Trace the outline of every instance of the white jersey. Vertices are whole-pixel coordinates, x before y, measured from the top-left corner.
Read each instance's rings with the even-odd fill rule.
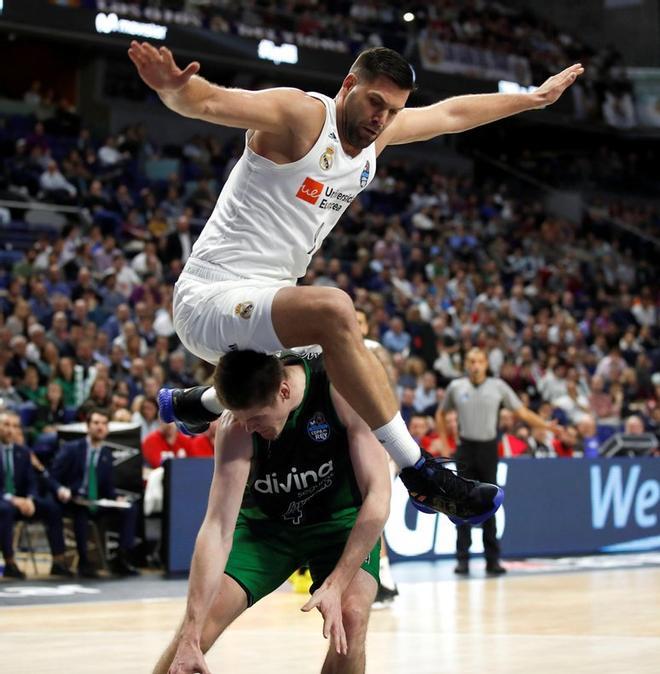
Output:
[[[235,166],[222,190],[212,214],[195,244],[186,270],[194,273],[195,266],[214,265],[237,277],[293,282],[304,275],[312,257],[349,205],[374,177],[376,165],[375,147],[373,143],[364,149],[354,158],[346,154],[341,145],[337,128],[335,100],[321,94],[310,92],[311,96],[320,99],[326,107],[325,123],[316,143],[303,158],[287,164],[279,165],[259,155],[246,146],[243,154]]]

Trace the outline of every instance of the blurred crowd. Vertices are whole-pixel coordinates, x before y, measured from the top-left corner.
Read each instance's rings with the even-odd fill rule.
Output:
[[[402,409],[407,421],[421,414],[427,444],[433,441],[433,415],[448,383],[463,372],[463,356],[473,344],[488,350],[491,373],[508,381],[527,406],[560,421],[564,429],[561,438],[540,437],[502,414],[502,431],[523,443],[502,452],[560,455],[592,451],[626,423],[643,432],[657,433],[660,426],[660,366],[657,265],[653,249],[628,249],[615,237],[601,238],[591,216],[577,224],[548,216],[540,203],[511,196],[506,186],[445,174],[432,164],[396,160],[382,163],[372,184],[351,206],[300,282],[343,288],[370,317],[370,334],[392,354]],[[0,210],[3,269],[0,273],[0,397],[4,406],[20,410],[27,440],[46,454],[57,424],[83,418],[91,408],[106,407],[114,420],[139,423],[146,466],[159,467],[163,457],[210,455],[209,438],[192,442],[157,420],[156,394],[161,386],[184,387],[209,380],[210,367],[183,351],[174,333],[171,311],[172,287],[223,183],[241,151],[239,143],[219,144],[214,138],[195,137],[178,150],[171,174],[151,179],[149,165],[160,160],[159,150],[139,124],[119,135],[95,140],[84,127],[74,136],[52,136],[40,121],[7,119],[0,127],[4,158],[0,178],[0,198],[12,201]],[[35,200],[72,206],[64,223],[30,222],[22,205]]]
[[[328,3],[317,0],[250,0],[239,3],[223,0],[127,0],[119,3],[108,0],[79,0],[68,5],[117,12],[127,17],[195,27],[250,38],[292,43],[310,48],[355,54],[365,47],[386,46],[402,53],[416,65],[427,54],[438,54],[440,62],[457,58],[464,67],[458,70],[468,77],[494,78],[487,64],[503,63],[509,55],[526,62],[513,79],[524,85],[542,83],[545,79],[573,63],[582,62],[588,69],[573,89],[575,114],[580,119],[601,121],[616,128],[631,128],[638,124],[632,85],[627,75],[622,56],[614,46],[596,50],[586,44],[575,34],[561,29],[531,11],[501,1],[471,0],[434,0],[424,3],[409,3],[405,7],[381,0],[340,1]]]

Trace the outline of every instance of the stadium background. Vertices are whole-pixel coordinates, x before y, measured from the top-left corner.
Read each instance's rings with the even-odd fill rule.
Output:
[[[425,418],[420,440],[433,451],[433,415],[448,383],[462,372],[462,359],[468,348],[478,344],[488,350],[491,370],[509,383],[534,410],[559,420],[564,430],[554,438],[501,415],[502,453],[523,485],[540,478],[543,460],[583,461],[602,467],[601,486],[612,477],[611,511],[602,526],[610,538],[588,538],[598,531],[587,510],[594,507],[593,477],[584,463],[551,468],[566,490],[558,522],[570,516],[570,507],[583,508],[584,526],[562,547],[560,523],[555,538],[536,541],[532,530],[503,554],[588,552],[628,543],[630,549],[658,548],[658,466],[650,459],[606,466],[599,454],[655,455],[660,430],[659,247],[660,13],[658,2],[591,0],[589,2],[415,2],[405,7],[380,2],[0,1],[0,381],[2,404],[20,411],[26,441],[46,465],[51,460],[59,439],[53,427],[78,420],[95,404],[108,405],[117,422],[138,425],[144,450],[125,488],[139,496],[135,475],[158,467],[168,453],[143,441],[156,433],[175,455],[202,456],[209,453],[154,421],[152,399],[160,386],[186,386],[207,381],[211,367],[197,361],[177,343],[171,320],[172,286],[183,264],[181,242],[190,231],[194,241],[242,149],[242,133],[183,119],[168,111],[139,79],[125,53],[130,39],[167,43],[180,63],[197,58],[210,81],[249,88],[285,85],[332,94],[360,48],[382,44],[400,50],[415,66],[419,88],[411,100],[413,106],[453,95],[515,89],[541,83],[547,76],[578,60],[587,73],[556,105],[455,136],[389,150],[380,158],[376,180],[352,205],[300,283],[337,285],[369,312],[372,336],[392,353],[405,419],[420,413]],[[424,544],[414,542],[419,524],[402,503],[398,511],[398,535],[419,548],[417,556],[449,555],[451,546],[438,546],[432,532]],[[180,522],[168,542],[195,534],[191,520]],[[188,513],[174,483],[166,509]],[[185,570],[190,548],[180,541],[174,570]],[[142,564],[163,561],[143,550]],[[186,469],[208,474],[206,461]]]

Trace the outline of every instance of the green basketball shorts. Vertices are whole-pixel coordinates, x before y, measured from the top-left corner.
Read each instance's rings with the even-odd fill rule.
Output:
[[[298,527],[270,520],[252,520],[239,513],[233,540],[233,546],[224,572],[238,582],[247,593],[248,607],[275,590],[295,571],[302,566],[308,566],[313,580],[310,592],[314,592],[330,574],[341,556],[357,516],[357,510],[353,510],[336,520]],[[379,582],[380,537],[361,567]]]

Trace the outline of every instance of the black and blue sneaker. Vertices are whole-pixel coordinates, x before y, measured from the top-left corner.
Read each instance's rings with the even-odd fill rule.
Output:
[[[199,435],[208,430],[210,423],[219,417],[219,415],[207,410],[202,402],[202,395],[210,386],[198,386],[184,389],[175,388],[171,389],[165,388],[160,389],[158,396],[159,414],[162,421],[166,423],[175,423],[182,433],[189,436]]]
[[[421,458],[415,466],[404,468],[399,475],[409,492],[413,505],[423,513],[444,513],[455,524],[460,525],[464,524],[477,525],[481,524],[494,515],[504,500],[504,491],[496,485],[463,478],[442,464],[448,463],[448,459],[434,458],[423,450]]]

